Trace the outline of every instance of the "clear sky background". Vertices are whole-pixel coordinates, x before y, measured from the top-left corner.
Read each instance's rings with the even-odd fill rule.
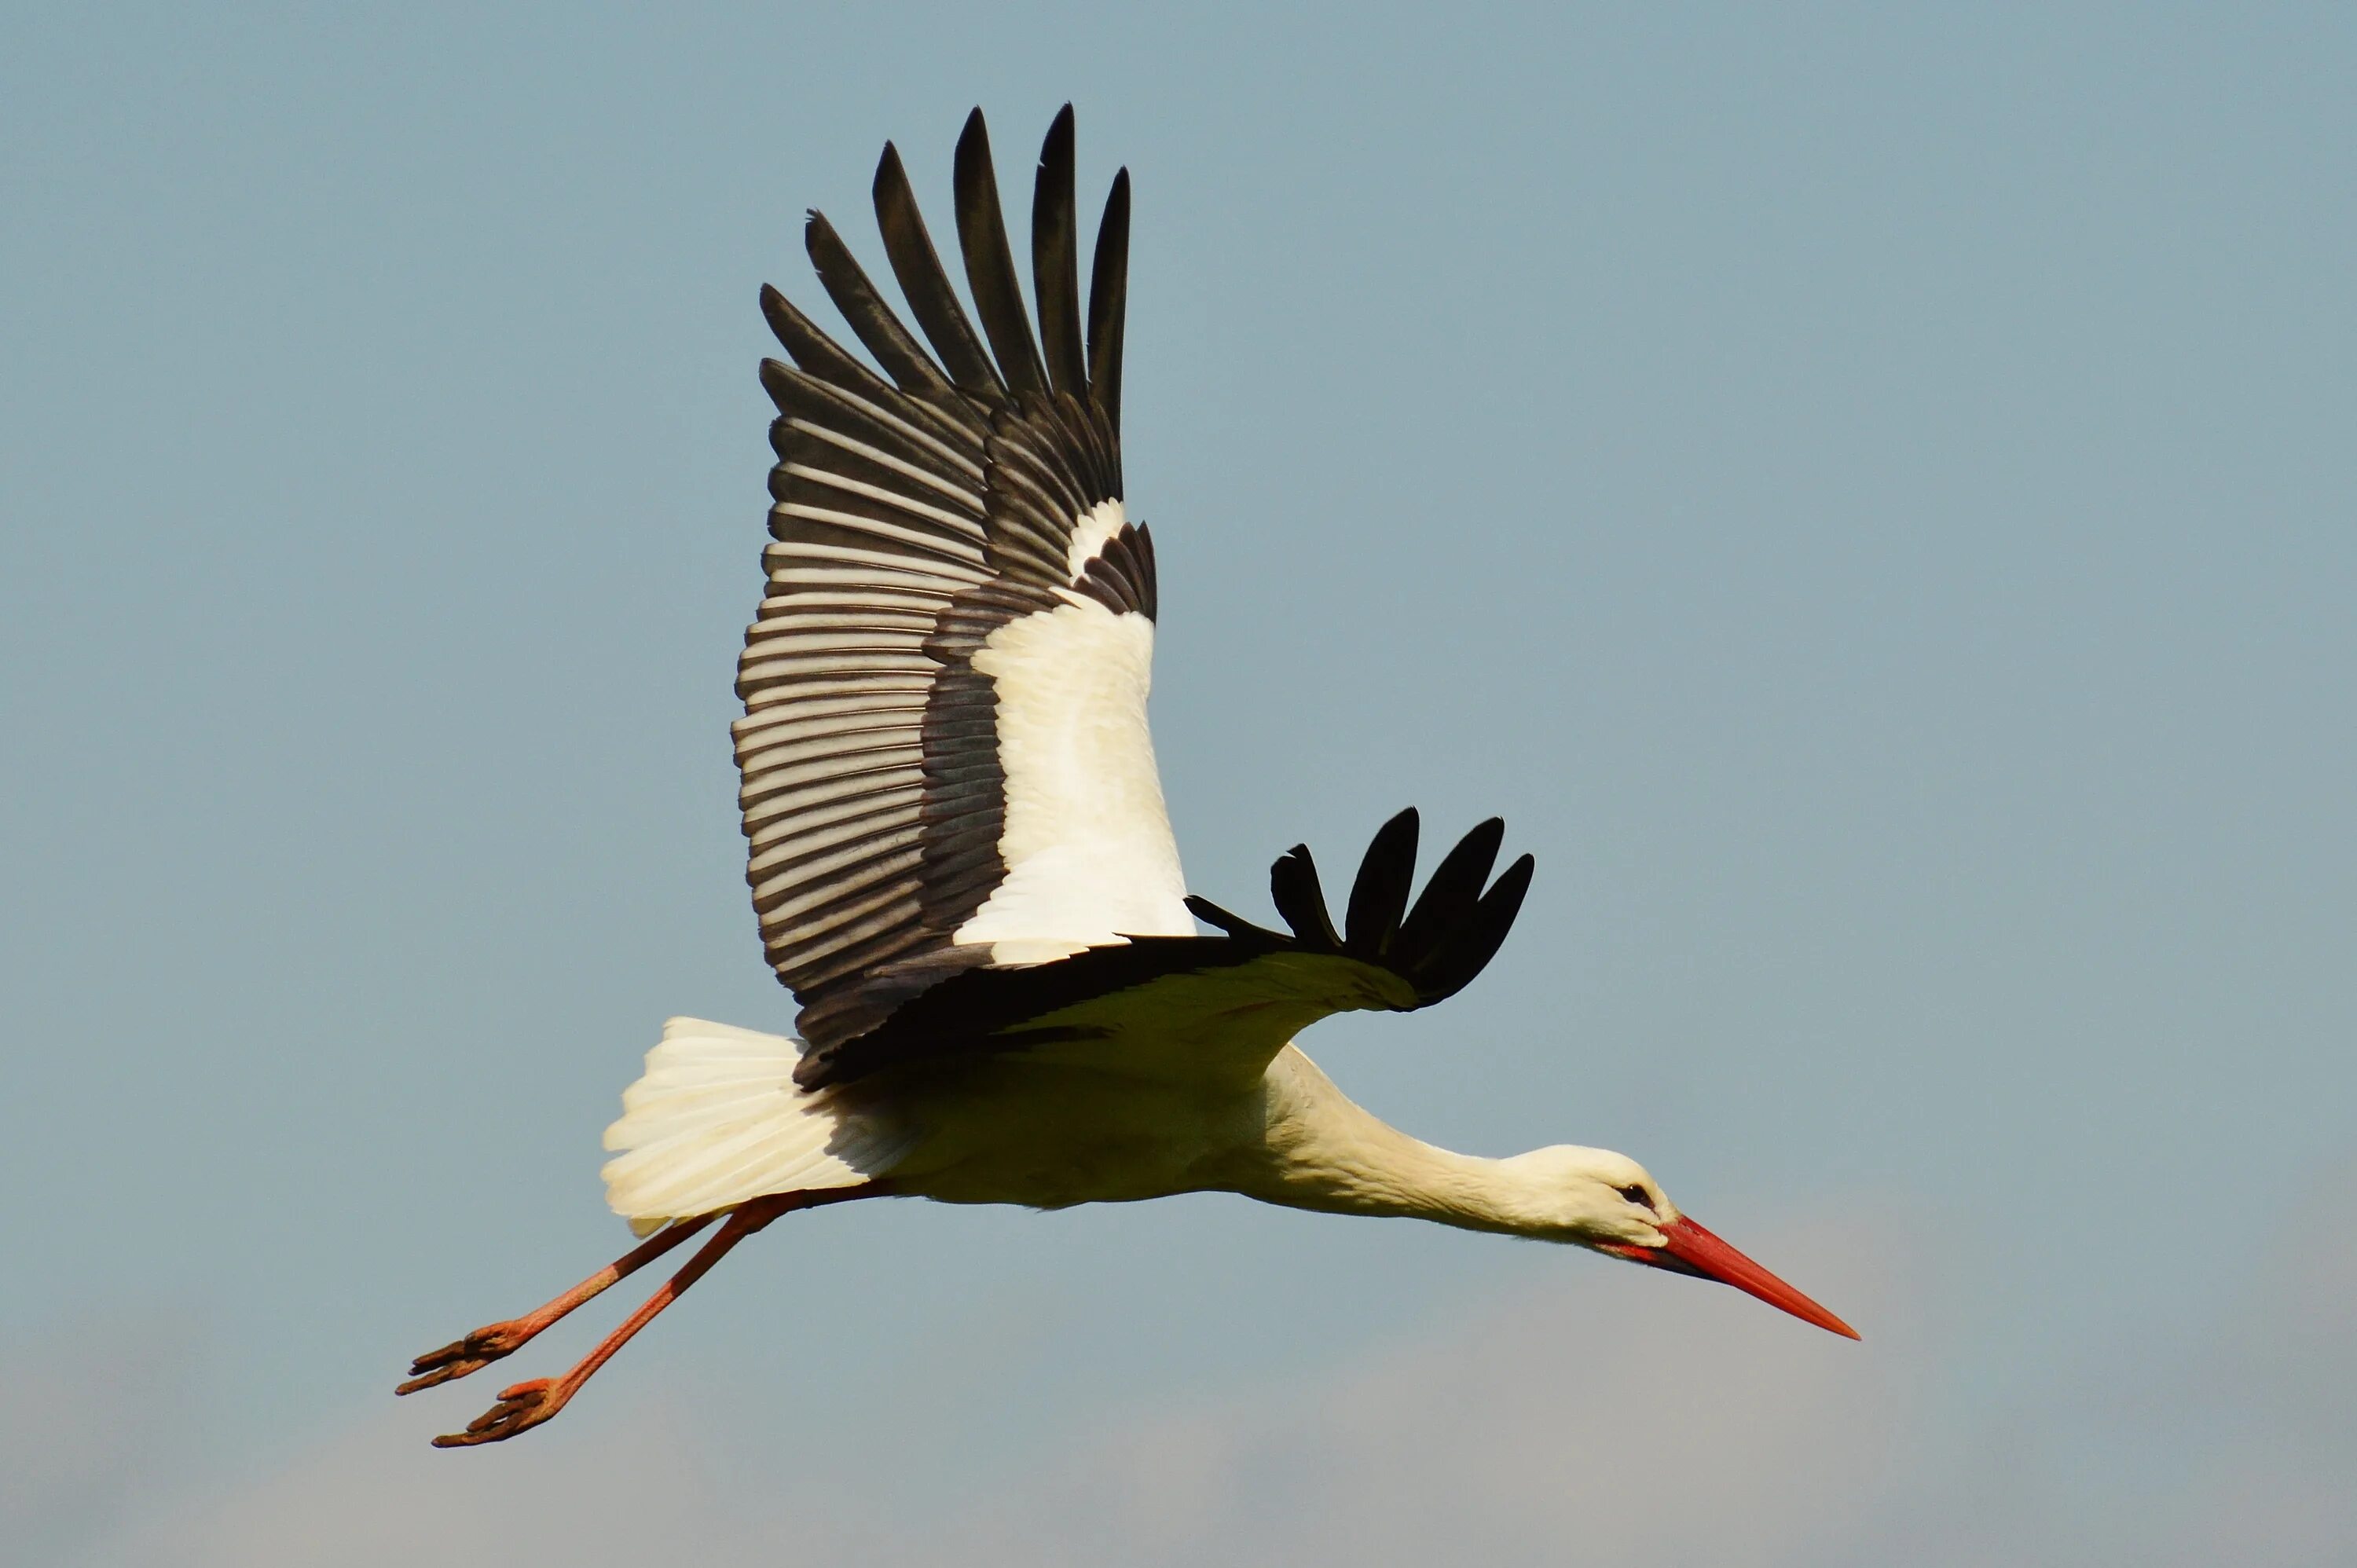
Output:
[[[581,1563],[1417,1563],[2345,1562],[2357,1549],[2357,22],[2345,7],[1368,8],[774,5],[681,9],[10,7],[0,38],[0,980],[7,1039],[0,1108],[0,1535],[56,1563],[511,1563],[517,1535]],[[767,453],[759,284],[816,301],[798,231],[817,205],[873,260],[866,182],[893,137],[941,226],[958,124],[983,103],[1018,212],[1037,138],[1071,98],[1090,201],[1124,162],[1137,181],[1125,418],[1133,510],[1155,525],[1166,592],[1154,725],[1190,884],[1245,913],[1265,912],[1265,865],[1298,838],[1346,867],[1383,815],[1415,802],[1437,837],[1496,811],[1541,870],[1519,929],[1478,986],[1436,1013],[1321,1026],[1308,1046],[1359,1099],[1425,1137],[1487,1154],[1568,1140],[1631,1152],[1693,1212],[1861,1326],[1851,1346],[1721,1291],[1565,1250],[1205,1199],[1049,1216],[873,1204],[793,1219],[739,1253],[548,1428],[501,1450],[432,1454],[502,1376],[394,1404],[409,1356],[537,1301],[619,1250],[597,1180],[599,1133],[669,1013],[786,1027],[745,900],[726,733],[733,654],[758,593]],[[616,1314],[591,1311],[510,1366],[553,1373]]]

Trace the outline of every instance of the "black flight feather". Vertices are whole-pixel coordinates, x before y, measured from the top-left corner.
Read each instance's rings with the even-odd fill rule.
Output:
[[[947,381],[921,346],[889,308],[829,221],[821,213],[811,212],[805,230],[805,248],[828,295],[855,334],[900,388],[920,397],[942,398],[950,391]]]
[[[1032,210],[1034,283],[1041,344],[1050,381],[1057,392],[1085,401],[1088,390],[1078,279],[1073,111],[1068,102],[1054,119],[1043,145],[1036,177]]]
[[[1534,859],[1526,854],[1511,865],[1476,905],[1469,917],[1446,938],[1414,979],[1420,996],[1429,1003],[1443,1000],[1467,986],[1494,957],[1518,914],[1534,870]]]
[[[1187,895],[1184,901],[1190,912],[1199,919],[1233,938],[1249,934],[1267,935],[1250,922],[1206,898],[1193,895]]]
[[[1411,807],[1395,815],[1379,830],[1363,857],[1347,906],[1345,950],[1352,956],[1380,961],[1391,947],[1412,891],[1419,826],[1417,812]]]
[[[1017,393],[1046,393],[1048,386],[1008,244],[984,117],[977,107],[969,116],[954,154],[953,175],[957,226],[973,301],[1006,384]]]
[[[845,382],[870,393],[887,385],[867,367],[816,327],[771,285],[763,285],[759,297],[762,313],[776,338],[800,369],[823,379]]]
[[[1337,951],[1341,948],[1325,902],[1315,865],[1307,845],[1297,844],[1272,864],[1270,875],[1271,896],[1275,906],[1299,942],[1316,951]]]
[[[1441,861],[1405,919],[1394,940],[1394,951],[1405,962],[1426,957],[1451,927],[1469,917],[1480,896],[1503,838],[1503,820],[1494,817],[1477,825]]]
[[[888,142],[875,177],[873,198],[879,227],[896,278],[912,311],[951,379],[959,385],[984,396],[1003,390],[1004,382],[975,334],[949,282],[923,221],[896,147]]]
[[[1103,408],[1114,432],[1120,428],[1121,383],[1130,220],[1130,178],[1125,166],[1115,176],[1101,220],[1092,257],[1088,315],[1088,375],[1095,403]]]

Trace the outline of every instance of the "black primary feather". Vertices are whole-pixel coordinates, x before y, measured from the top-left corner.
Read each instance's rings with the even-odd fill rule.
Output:
[[[1009,248],[984,117],[978,108],[970,114],[954,153],[953,177],[957,228],[975,308],[1007,384],[1015,393],[1045,393],[1048,385]]]
[[[1232,938],[1259,947],[1356,958],[1393,971],[1415,984],[1421,1005],[1447,998],[1470,982],[1495,955],[1518,913],[1534,871],[1534,857],[1523,854],[1483,890],[1503,836],[1502,819],[1488,819],[1470,831],[1445,856],[1404,921],[1395,916],[1412,875],[1417,819],[1412,808],[1389,821],[1372,843],[1351,898],[1348,940],[1335,933],[1308,847],[1297,844],[1271,865],[1271,897],[1291,935],[1265,929],[1205,898],[1189,895],[1185,902],[1198,918]],[[1361,940],[1371,931],[1382,933],[1378,956],[1370,956]]]
[[[815,210],[807,217],[804,247],[827,294],[854,333],[901,390],[920,397],[945,400],[951,385],[921,346],[889,308],[830,222]]]
[[[1297,846],[1272,866],[1272,897],[1295,932],[1294,945],[1304,950],[1341,953],[1390,969],[1414,984],[1422,1005],[1442,1000],[1469,984],[1496,954],[1520,909],[1534,870],[1534,857],[1523,854],[1483,891],[1483,884],[1502,839],[1503,821],[1493,818],[1475,826],[1444,858],[1404,921],[1400,916],[1412,883],[1417,820],[1412,808],[1387,822],[1369,848],[1351,897],[1347,940],[1336,940],[1330,927],[1305,918],[1309,900],[1319,917],[1324,908],[1306,848]]]
[[[1347,908],[1344,947],[1352,956],[1380,961],[1391,947],[1412,891],[1420,822],[1415,809],[1407,808],[1384,823],[1369,845],[1353,885]]]
[[[871,394],[887,384],[866,365],[832,340],[774,287],[764,284],[759,296],[766,323],[799,369],[823,379],[851,384]]]
[[[872,191],[877,221],[897,281],[952,381],[984,397],[1004,391],[1005,383],[972,327],[947,278],[920,213],[896,147],[888,142],[878,166]]]
[[[1208,899],[1196,895],[1187,895],[1183,900],[1189,910],[1197,918],[1232,937],[1241,936],[1249,933],[1263,934],[1260,928]]]
[[[1518,914],[1534,871],[1534,859],[1527,854],[1514,861],[1482,897],[1466,921],[1456,927],[1412,980],[1426,1001],[1441,1001],[1467,986],[1495,956]]]
[[[1103,408],[1112,429],[1120,429],[1121,384],[1131,205],[1129,172],[1125,166],[1117,172],[1104,207],[1092,255],[1088,317],[1088,373],[1096,403]]]
[[[1503,837],[1503,820],[1493,817],[1477,825],[1443,858],[1402,924],[1394,940],[1394,952],[1413,961],[1426,957],[1451,927],[1470,916],[1487,882]]]
[[[1045,139],[1036,177],[1032,210],[1034,290],[1039,310],[1040,340],[1049,379],[1056,392],[1083,401],[1088,395],[1088,383],[1078,279],[1073,111],[1068,102],[1055,118]]]
[[[1303,945],[1316,951],[1339,951],[1341,946],[1329,916],[1313,859],[1306,844],[1297,844],[1271,865],[1271,897],[1279,915]]]

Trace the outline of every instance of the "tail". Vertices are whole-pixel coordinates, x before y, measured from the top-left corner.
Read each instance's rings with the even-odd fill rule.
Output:
[[[605,1133],[604,1146],[618,1155],[602,1168],[609,1204],[642,1237],[671,1221],[726,1208],[765,1195],[862,1185],[882,1174],[907,1153],[914,1138],[848,1112],[836,1090],[804,1091],[791,1080],[802,1047],[794,1039],[691,1018],[672,1018],[646,1060],[646,1073],[623,1094],[624,1114]]]

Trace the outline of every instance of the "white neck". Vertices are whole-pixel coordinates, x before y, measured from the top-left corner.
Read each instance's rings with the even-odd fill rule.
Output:
[[[1458,1154],[1410,1137],[1351,1101],[1302,1054],[1289,1046],[1272,1063],[1265,1080],[1265,1129],[1260,1147],[1247,1151],[1229,1187],[1248,1196],[1277,1205],[1329,1212],[1422,1219],[1472,1230],[1566,1238],[1545,1201],[1546,1196],[1518,1159],[1493,1159]]]

